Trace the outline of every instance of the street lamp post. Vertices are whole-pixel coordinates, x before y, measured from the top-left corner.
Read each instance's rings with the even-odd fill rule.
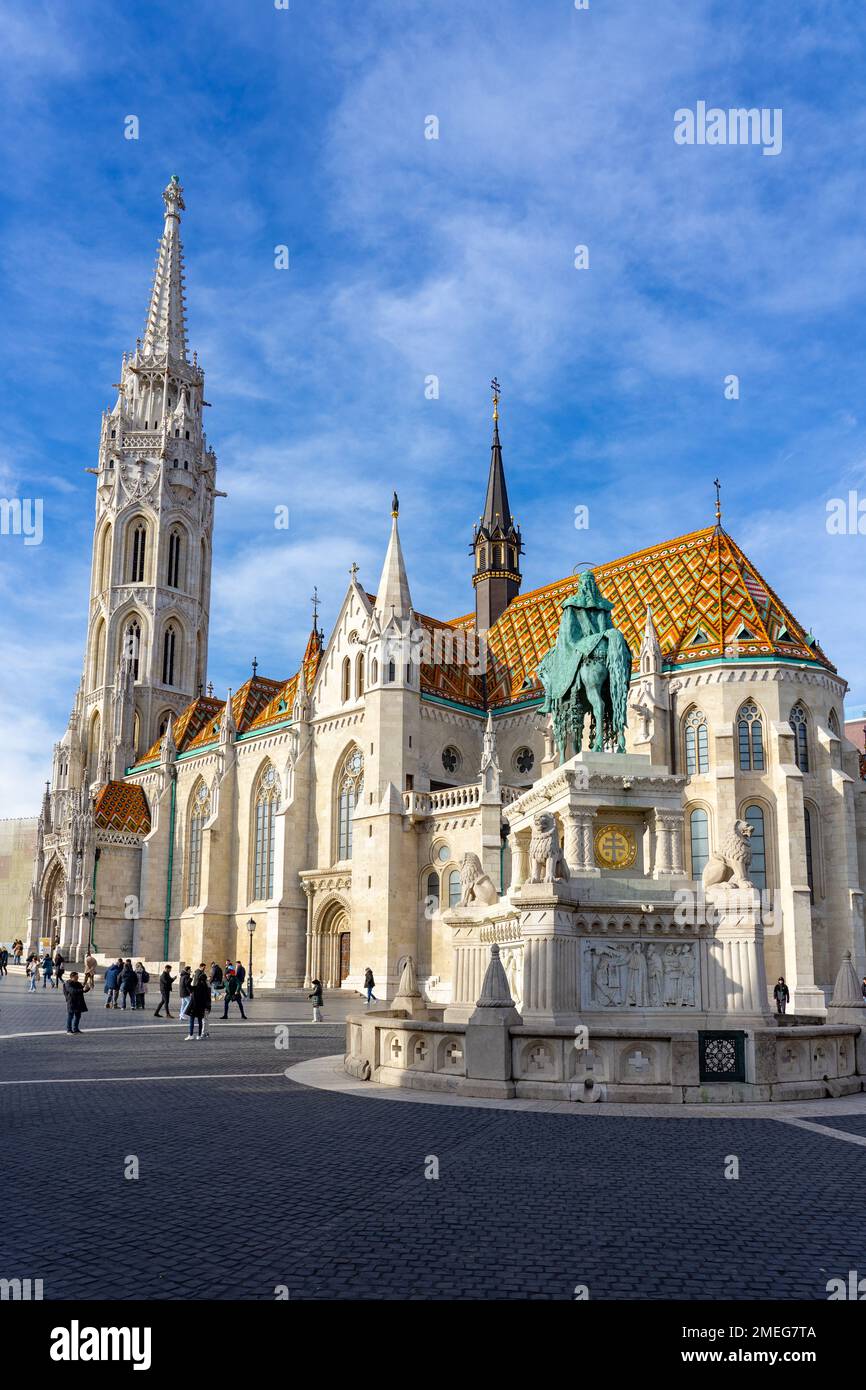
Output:
[[[249,957],[248,980],[248,997],[251,1001],[254,997],[253,980],[253,936],[256,929],[256,921],[252,917],[248,920],[247,927],[249,935]]]
[[[88,909],[86,915],[88,920],[89,926],[88,953],[92,953],[94,944],[93,935],[94,924],[97,913],[95,899],[91,897]]]

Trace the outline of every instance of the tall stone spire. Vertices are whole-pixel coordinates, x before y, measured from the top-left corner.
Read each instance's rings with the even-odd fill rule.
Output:
[[[393,617],[398,620],[411,618],[412,602],[398,528],[399,501],[395,492],[392,503],[392,524],[390,538],[377,591],[374,610],[380,629],[384,630]]]
[[[484,509],[475,529],[472,548],[475,561],[474,585],[476,596],[476,626],[478,631],[488,631],[519,592],[521,581],[519,558],[523,548],[520,532],[511,513],[508,497],[498,424],[499,383],[495,378],[492,384],[494,404],[491,455]]]
[[[162,194],[165,206],[164,230],[159,244],[153,284],[142,345],[145,353],[154,356],[166,354],[182,361],[187,361],[186,325],[185,318],[183,251],[180,235],[180,212],[185,209],[182,189],[177,175],[173,175]]]

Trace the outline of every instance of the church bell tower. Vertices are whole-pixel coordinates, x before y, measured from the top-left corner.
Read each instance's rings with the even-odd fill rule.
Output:
[[[144,332],[133,355],[124,354],[115,405],[103,415],[96,475],[96,512],[86,654],[77,710],[77,729],[82,751],[82,782],[90,788],[117,777],[160,736],[170,715],[176,715],[196,694],[205,680],[207,653],[216,463],[203,429],[204,372],[187,348],[180,216],[185,207],[182,187],[175,174],[163,192],[164,218]]]
[[[518,560],[523,549],[521,535],[510,512],[498,426],[500,389],[495,377],[491,384],[493,395],[493,434],[488,482],[483,513],[475,527],[472,550],[475,562],[473,581],[476,599],[476,631],[488,631],[519,592],[522,578]]]

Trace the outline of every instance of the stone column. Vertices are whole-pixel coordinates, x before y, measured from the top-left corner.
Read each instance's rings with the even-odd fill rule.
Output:
[[[771,1012],[769,1005],[764,961],[763,934],[760,913],[760,898],[756,891],[709,890],[708,914],[715,913],[716,925],[708,946],[707,994],[704,1006],[709,1015],[708,1026],[736,1028],[770,1020]]]
[[[593,831],[594,811],[577,809],[569,807],[563,811],[564,841],[564,853],[570,871],[574,873],[584,873],[595,870],[593,847]]]
[[[301,884],[306,900],[307,910],[306,933],[305,965],[304,988],[310,990],[312,983],[313,923],[313,912],[314,888],[312,883],[302,880]]]
[[[529,842],[531,835],[531,831],[512,832],[511,841],[511,882],[509,891],[512,895],[518,891],[529,875]]]
[[[550,1025],[573,1026],[579,1022],[579,942],[574,930],[574,911],[545,894],[547,900],[521,913],[521,933],[524,939],[522,1000],[524,1023],[531,1027]]]
[[[655,842],[652,871],[652,878],[670,877],[672,873],[673,853],[670,814],[656,810],[653,815],[653,822]]]

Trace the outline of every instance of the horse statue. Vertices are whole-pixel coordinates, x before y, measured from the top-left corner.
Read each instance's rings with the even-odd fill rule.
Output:
[[[545,689],[544,712],[552,715],[553,729],[561,759],[565,760],[568,737],[572,738],[575,753],[581,751],[585,716],[591,715],[589,738],[591,750],[599,752],[615,743],[617,752],[625,752],[625,730],[627,723],[627,699],[632,667],[631,652],[621,632],[614,626],[611,615],[613,605],[602,596],[592,572],[586,571],[581,574],[576,593],[565,600],[556,643],[541,660],[536,672]]]

